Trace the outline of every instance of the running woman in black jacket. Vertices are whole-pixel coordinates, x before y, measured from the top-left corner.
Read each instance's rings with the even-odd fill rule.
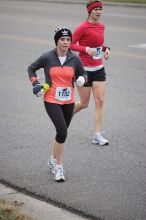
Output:
[[[65,181],[63,165],[63,161],[62,161],[64,150],[64,144],[67,137],[67,130],[69,125],[71,121],[74,108],[75,97],[74,96],[74,81],[76,81],[79,86],[83,86],[86,80],[86,74],[84,69],[80,60],[76,54],[70,51],[70,46],[72,39],[72,33],[68,28],[62,27],[56,29],[54,37],[56,48],[42,55],[28,67],[28,74],[33,86],[33,92],[36,96],[41,89],[42,89],[40,84],[38,81],[36,71],[42,68],[44,69],[45,79],[46,83],[49,83],[50,89],[44,93],[44,103],[47,113],[52,121],[56,129],[56,136],[53,144],[51,156],[49,159],[48,164],[55,176],[55,180],[59,182]]]

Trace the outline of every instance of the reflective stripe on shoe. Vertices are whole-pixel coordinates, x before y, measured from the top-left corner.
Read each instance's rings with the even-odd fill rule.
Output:
[[[97,144],[101,146],[108,145],[109,143],[109,141],[104,138],[103,137],[101,134],[94,134],[93,137],[92,142],[93,144]]]

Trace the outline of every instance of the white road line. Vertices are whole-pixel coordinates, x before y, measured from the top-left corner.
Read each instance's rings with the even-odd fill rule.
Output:
[[[129,47],[141,49],[146,49],[146,44],[139,44],[135,45],[129,45]]]
[[[26,42],[30,43],[41,44],[46,45],[54,43],[54,41],[51,41],[43,39],[39,39],[31,38],[23,36],[14,35],[6,34],[0,34],[0,39],[8,40],[12,40],[22,42]]]
[[[142,59],[146,59],[146,56],[139,55],[135,55],[127,53],[116,52],[112,52],[112,55],[122,56],[130,58]]]
[[[50,45],[54,45],[54,41],[51,41],[43,39],[38,39],[27,37],[15,35],[5,34],[0,34],[0,39],[9,40],[11,40],[21,42],[31,43],[32,45],[32,43],[35,44]],[[114,52],[113,50],[112,54],[114,55],[123,56],[131,58],[144,59],[146,59],[146,56],[136,55],[126,53]]]
[[[146,29],[138,28],[134,28],[124,27],[114,26],[110,26],[105,28],[107,29],[105,30],[112,31],[118,31],[125,32],[129,33],[127,32],[134,33],[144,33],[145,34],[146,33]]]
[[[126,19],[128,18],[133,19],[142,19],[146,20],[146,16],[133,15],[123,14],[111,13],[107,13],[105,14],[104,15],[104,16],[117,17],[115,18],[120,17]]]

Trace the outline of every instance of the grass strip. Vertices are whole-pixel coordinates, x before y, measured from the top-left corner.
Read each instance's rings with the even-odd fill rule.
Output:
[[[18,203],[17,201],[13,202],[7,201],[3,199],[0,199],[0,220],[35,220],[30,217],[26,215],[21,213],[21,208],[23,204],[24,203]]]
[[[112,2],[125,3],[131,3],[142,4],[146,4],[146,0],[103,0],[103,2]]]

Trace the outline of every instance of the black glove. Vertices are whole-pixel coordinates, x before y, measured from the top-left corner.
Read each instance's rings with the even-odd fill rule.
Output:
[[[33,84],[33,94],[36,95],[41,91],[42,87],[40,83],[38,82],[37,82]]]

